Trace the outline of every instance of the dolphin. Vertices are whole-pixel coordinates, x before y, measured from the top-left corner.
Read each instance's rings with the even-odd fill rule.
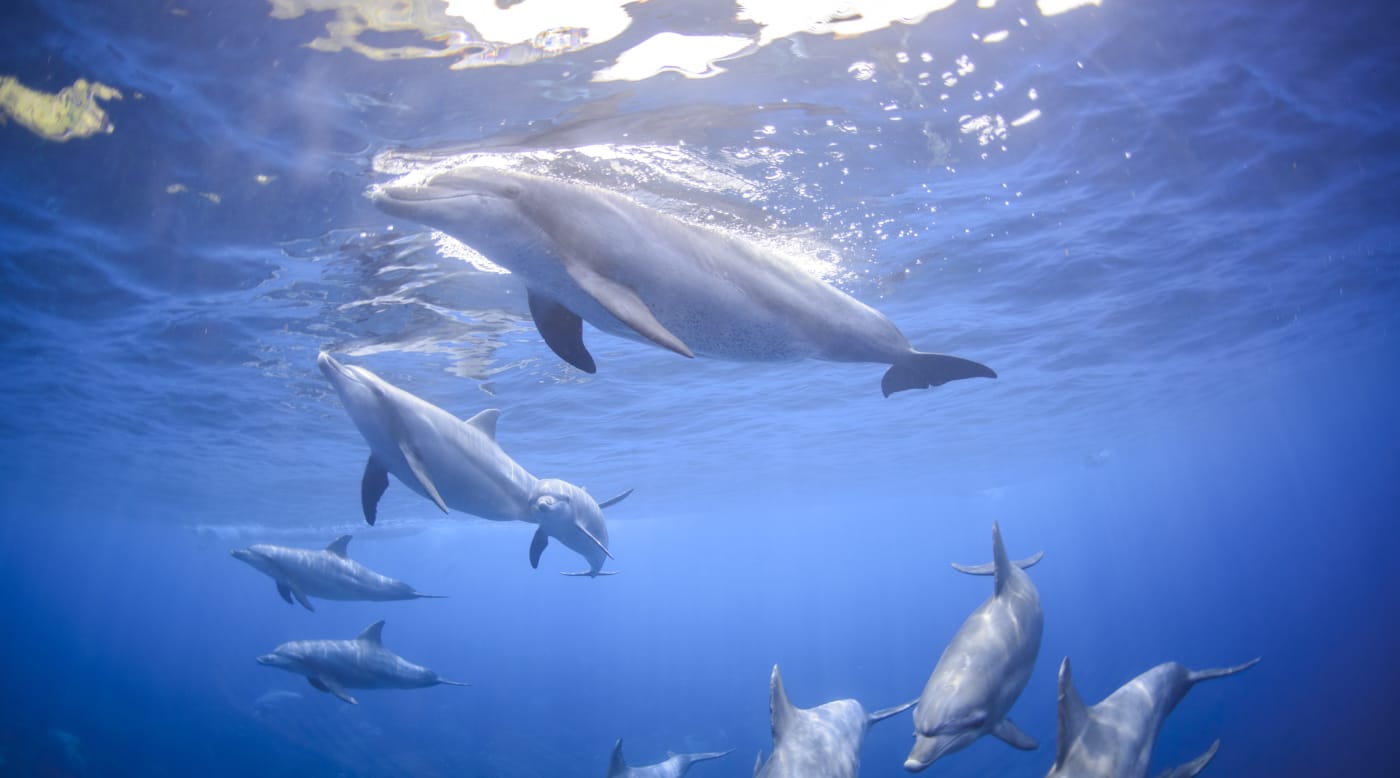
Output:
[[[492,520],[516,520],[539,525],[530,545],[531,567],[536,567],[550,536],[584,556],[591,566],[588,571],[566,575],[609,575],[600,570],[605,559],[612,557],[602,510],[625,499],[632,490],[599,504],[583,489],[560,479],[537,479],[505,453],[496,441],[497,409],[484,410],[465,421],[389,383],[365,368],[342,364],[323,351],[318,356],[318,366],[336,390],[347,412],[372,449],[361,482],[361,499],[365,520],[372,525],[376,522],[378,502],[388,486],[389,473],[447,513],[451,509]]]
[[[369,626],[353,640],[306,640],[283,643],[271,652],[256,658],[260,664],[279,668],[305,676],[314,688],[330,693],[350,704],[357,704],[357,700],[348,693],[346,689],[403,689],[422,688],[440,684],[462,686],[469,684],[440,678],[434,671],[406,660],[383,647],[380,636],[385,621],[381,620]]]
[[[733,751],[680,754],[668,752],[668,757],[662,762],[646,766],[634,767],[627,765],[622,755],[622,740],[618,739],[612,752],[608,769],[607,778],[679,778],[687,773],[692,765],[696,762],[721,758]]]
[[[1054,764],[1046,778],[1146,778],[1156,737],[1166,717],[1196,683],[1239,673],[1257,664],[1259,658],[1232,667],[1194,671],[1174,662],[1160,664],[1141,674],[1092,707],[1085,706],[1073,684],[1069,658],[1064,658],[1059,673],[1057,750]],[[1218,739],[1205,753],[1190,762],[1165,771],[1160,778],[1191,778],[1201,772],[1214,756],[1219,744]]]
[[[835,700],[807,710],[791,705],[785,692],[779,669],[775,664],[770,683],[770,703],[773,750],[767,761],[763,762],[760,754],[754,770],[754,778],[856,778],[859,773],[860,751],[865,734],[871,724],[893,716],[911,707],[914,701],[867,714],[861,704],[853,699]]]
[[[693,225],[613,192],[514,171],[468,164],[422,177],[406,177],[371,189],[368,196],[384,212],[444,231],[474,248],[524,281],[530,312],[546,344],[564,361],[590,374],[597,364],[583,343],[582,320],[608,332],[650,342],[687,357],[699,355],[738,361],[781,361],[811,358],[840,362],[871,362],[891,365],[881,383],[885,395],[971,377],[997,377],[991,367],[960,357],[916,351],[890,319],[762,246],[711,228]]]
[[[310,611],[315,610],[307,597],[347,601],[386,601],[444,597],[418,592],[409,584],[382,575],[349,558],[346,550],[353,536],[346,534],[335,539],[324,549],[304,549],[266,544],[258,544],[230,551],[231,555],[273,578],[276,582],[278,594],[290,604],[294,599]]]
[[[1023,751],[1037,748],[1037,744],[1006,716],[1031,676],[1042,635],[1043,619],[1038,592],[1023,570],[1040,561],[1042,552],[1014,564],[1006,554],[998,524],[993,523],[993,563],[979,566],[953,565],[955,569],[973,575],[995,575],[994,593],[967,618],[942,654],[914,709],[915,742],[903,767],[911,772],[920,772],[942,756],[962,749],[988,733]]]

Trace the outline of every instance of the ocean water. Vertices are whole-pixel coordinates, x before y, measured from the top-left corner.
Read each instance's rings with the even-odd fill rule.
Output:
[[[667,751],[736,750],[691,774],[750,776],[755,752],[771,750],[767,681],[776,663],[797,706],[855,697],[872,711],[917,697],[947,641],[992,587],[948,565],[990,561],[993,521],[1015,558],[1046,552],[1030,575],[1042,595],[1046,629],[1033,676],[1010,715],[1041,747],[1024,753],[988,737],[932,766],[930,776],[1043,776],[1055,758],[1057,666],[1067,655],[1089,703],[1160,661],[1210,668],[1263,657],[1256,669],[1195,688],[1164,724],[1153,756],[1153,775],[1223,742],[1207,776],[1400,775],[1400,622],[1400,403],[1400,66],[1393,40],[1400,16],[1394,3],[952,2],[883,3],[573,2],[7,0],[0,15],[0,76],[50,96],[82,79],[120,91],[58,114],[104,118],[57,141],[0,85],[0,417],[0,776],[604,776],[617,737],[634,765],[660,761]],[[557,360],[533,329],[520,285],[458,243],[375,210],[365,190],[426,165],[477,159],[618,190],[645,204],[770,245],[892,319],[917,347],[984,361],[1000,375],[882,398],[879,364],[693,362],[586,327],[599,372],[590,377]],[[393,482],[373,528],[361,521],[358,486],[367,448],[314,363],[325,349],[461,416],[499,407],[501,445],[531,472],[633,497],[607,512],[616,577],[559,577],[580,560],[556,543],[529,568],[530,527],[448,516]],[[352,707],[254,659],[288,639],[350,637],[381,618],[386,646],[471,687],[361,692]],[[228,549],[259,542],[318,547],[352,532],[351,557],[448,600],[291,606]],[[861,775],[902,776],[913,723],[906,714],[870,729]]]

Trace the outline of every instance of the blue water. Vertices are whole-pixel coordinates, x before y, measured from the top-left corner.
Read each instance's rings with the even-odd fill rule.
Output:
[[[1046,551],[1030,574],[1044,601],[1046,631],[1034,675],[1011,715],[1041,746],[1028,754],[987,738],[931,767],[931,776],[1043,776],[1054,758],[1056,669],[1066,655],[1090,703],[1159,661],[1209,668],[1264,657],[1257,669],[1194,689],[1165,724],[1153,756],[1154,774],[1223,741],[1208,776],[1397,775],[1400,462],[1400,72],[1395,4],[1123,2],[1045,15],[1031,2],[959,3],[921,18],[842,36],[797,31],[718,63],[708,79],[667,71],[635,82],[590,80],[657,32],[761,38],[726,2],[657,0],[626,6],[617,36],[553,57],[479,46],[449,58],[371,58],[377,48],[448,45],[406,30],[364,32],[359,50],[320,45],[334,12],[274,13],[267,3],[8,1],[0,15],[0,74],[52,93],[82,78],[116,87],[111,133],[55,144],[11,121],[0,126],[0,617],[0,776],[602,776],[617,737],[635,765],[678,751],[737,750],[692,775],[749,775],[754,753],[770,749],[767,676],[777,662],[797,706],[854,696],[872,711],[916,697],[953,632],[991,588],[947,565],[988,561],[993,520],[1015,558]],[[985,361],[1001,376],[881,398],[878,365],[695,362],[590,329],[597,376],[572,371],[544,347],[511,278],[478,269],[429,232],[378,213],[362,193],[423,158],[489,153],[549,175],[599,182],[649,204],[815,258],[818,273],[893,319],[917,346]],[[448,517],[395,482],[372,529],[360,521],[358,484],[367,448],[313,362],[324,348],[462,416],[500,407],[500,443],[530,471],[633,497],[607,512],[617,577],[589,580],[554,575],[579,561],[557,546],[528,568],[529,527]],[[349,637],[381,617],[387,647],[472,687],[362,693],[353,708],[253,659],[287,639]],[[287,607],[269,580],[227,556],[229,548],[265,541],[317,548],[352,531],[351,557],[450,599]],[[908,714],[870,730],[861,775],[898,776],[911,741]],[[500,10],[485,2],[461,15],[551,13],[543,0]],[[360,18],[391,18],[385,4],[364,2]],[[441,6],[418,2],[419,19],[441,18]]]

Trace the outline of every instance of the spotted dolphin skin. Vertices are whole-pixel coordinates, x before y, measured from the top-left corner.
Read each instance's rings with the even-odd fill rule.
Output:
[[[612,557],[602,510],[629,496],[631,490],[600,504],[583,489],[559,479],[538,479],[507,455],[495,440],[499,410],[484,410],[465,421],[391,384],[363,367],[342,364],[323,351],[318,357],[318,367],[334,387],[351,419],[372,449],[361,482],[361,500],[366,522],[375,524],[378,502],[387,488],[389,473],[446,513],[451,509],[492,520],[516,520],[538,525],[528,555],[534,568],[551,536],[589,561],[589,570],[565,575],[599,576],[605,560]]]
[[[258,663],[306,676],[312,687],[333,694],[347,703],[357,704],[357,700],[345,690],[350,689],[412,689],[440,685],[466,686],[467,684],[440,678],[434,671],[406,660],[383,647],[381,637],[384,621],[380,620],[369,626],[353,640],[306,640],[283,643],[270,653],[257,658]]]
[[[610,333],[643,340],[688,357],[702,355],[737,361],[781,361],[811,358],[840,362],[871,362],[891,365],[881,382],[884,395],[974,377],[997,377],[989,367],[960,357],[915,351],[898,328],[879,312],[813,276],[768,249],[717,230],[694,225],[605,190],[492,167],[466,164],[425,178],[407,178],[371,189],[370,198],[385,212],[444,231],[470,245],[524,281],[532,316],[547,345],[563,360],[588,373],[596,372],[595,360],[584,345],[581,325],[584,320]]]
[[[231,555],[273,578],[280,596],[290,604],[294,598],[308,610],[315,610],[307,597],[346,601],[387,601],[443,597],[418,592],[409,584],[384,576],[349,558],[347,548],[352,535],[341,535],[324,549],[304,549],[258,543],[246,548],[230,550]]]
[[[622,740],[618,739],[610,759],[607,778],[679,778],[687,773],[695,762],[717,759],[728,755],[732,750],[717,752],[678,754],[668,752],[668,757],[660,763],[637,767],[627,765],[622,755]]]
[[[911,707],[914,701],[868,714],[860,703],[853,699],[836,700],[810,709],[797,708],[788,700],[779,670],[775,664],[770,681],[770,702],[773,750],[767,761],[763,763],[761,753],[755,767],[754,778],[855,778],[859,775],[860,753],[864,737],[870,725],[895,715]]]
[[[1038,592],[1023,569],[1040,561],[1042,553],[1013,564],[1007,555],[998,525],[993,525],[993,563],[974,567],[954,565],[955,569],[971,574],[994,575],[994,593],[967,618],[941,656],[918,701],[914,712],[915,742],[903,767],[912,772],[922,771],[942,756],[961,750],[988,733],[1019,749],[1032,750],[1038,745],[1006,716],[1030,678],[1042,637],[1043,619]]]
[[[1192,671],[1175,662],[1162,663],[1141,674],[1092,707],[1085,706],[1072,681],[1069,658],[1064,658],[1059,673],[1057,749],[1055,762],[1046,778],[1146,778],[1156,737],[1167,716],[1197,682],[1238,674],[1255,665],[1258,658],[1233,667]],[[1214,756],[1219,744],[1218,739],[1205,753],[1190,762],[1165,771],[1160,778],[1191,778],[1201,772]]]

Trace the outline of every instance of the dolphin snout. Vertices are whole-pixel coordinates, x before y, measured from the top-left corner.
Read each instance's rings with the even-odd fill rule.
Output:
[[[230,549],[230,555],[235,558],[245,562],[250,561],[253,555],[249,549],[243,548]]]
[[[277,660],[277,655],[270,653],[258,656],[256,660],[259,664],[266,665],[274,665]]]

